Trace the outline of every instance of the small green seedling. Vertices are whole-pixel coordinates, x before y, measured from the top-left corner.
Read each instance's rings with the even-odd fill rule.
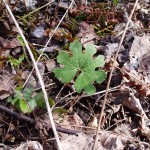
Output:
[[[118,5],[119,4],[119,0],[113,0],[113,4]]]
[[[24,54],[18,59],[17,59],[11,56],[8,56],[8,60],[9,58],[8,62],[10,62],[11,66],[13,66],[15,68],[19,69],[19,68],[23,61],[25,57],[24,58]]]
[[[41,92],[35,95],[36,96],[32,96],[33,94],[33,88],[26,88],[23,92],[23,88],[20,86],[16,88],[16,92],[14,96],[8,98],[7,102],[9,102],[13,105],[15,106],[24,113],[30,113],[37,105],[38,107],[38,103],[41,101],[43,101],[43,94]]]
[[[30,62],[26,51],[25,44],[21,36],[19,35],[18,34],[17,38],[21,46],[22,46],[25,58],[30,65]]]
[[[47,108],[46,107],[43,95],[43,93],[41,92],[34,94],[36,93],[32,93],[34,92],[34,88],[27,88],[23,90],[22,86],[20,86],[16,88],[16,94],[15,92],[14,96],[8,98],[7,101],[8,102],[17,107],[21,112],[25,113],[29,113],[33,111],[37,106],[43,109]],[[60,114],[69,112],[67,110],[60,107],[55,107],[53,110],[53,112],[56,112]],[[49,98],[49,103],[51,107],[55,105],[55,103],[53,99]]]
[[[64,67],[62,68],[55,68],[53,71],[56,77],[63,83],[68,83],[72,80],[75,79],[74,86],[77,92],[79,93],[83,90],[84,90],[86,94],[90,95],[95,93],[96,91],[96,89],[92,82],[96,81],[97,83],[101,83],[105,80],[106,76],[106,73],[103,71],[98,69],[98,67],[103,67],[104,63],[104,56],[102,55],[97,56],[99,57],[93,58],[93,56],[96,52],[97,51],[94,45],[91,44],[86,47],[85,52],[82,51],[82,46],[80,42],[76,40],[75,41],[71,43],[69,49],[71,50],[72,54],[73,55],[69,55],[66,51],[60,51],[57,57],[57,62],[64,65]]]

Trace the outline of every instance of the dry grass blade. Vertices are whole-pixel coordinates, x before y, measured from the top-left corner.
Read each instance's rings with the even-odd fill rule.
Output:
[[[22,31],[17,22],[9,6],[6,2],[7,1],[3,0],[4,4],[5,4],[6,8],[14,22],[18,31],[22,38],[24,42],[30,56],[33,63],[34,67],[36,71],[36,73],[40,83],[44,96],[44,98],[46,105],[50,121],[50,123],[52,127],[54,133],[54,137],[55,136],[58,147],[59,150],[63,150],[62,149],[58,135],[58,133],[56,129],[52,114],[51,107],[50,109],[48,98],[47,93],[45,89],[44,83],[41,76],[39,71],[35,60],[31,50],[25,37],[22,32]]]
[[[100,114],[98,126],[96,132],[95,142],[94,143],[93,150],[96,150],[96,146],[98,141],[98,136],[101,123],[104,110],[107,99],[107,97],[109,89],[112,76],[112,74],[114,70],[115,66],[119,51],[120,51],[123,41],[125,37],[125,35],[127,31],[129,24],[134,12],[136,7],[138,3],[138,0],[136,0],[136,1],[130,15],[124,31],[121,38],[116,54],[114,60],[113,64],[109,77],[106,89],[106,91],[105,95],[104,100]]]

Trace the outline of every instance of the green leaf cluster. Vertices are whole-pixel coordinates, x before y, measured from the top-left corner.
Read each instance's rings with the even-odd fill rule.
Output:
[[[68,83],[72,80],[75,79],[74,87],[79,94],[82,90],[84,90],[86,94],[90,95],[95,93],[96,91],[96,89],[92,82],[96,81],[97,83],[101,83],[105,80],[106,76],[106,73],[103,71],[96,68],[101,67],[103,67],[104,63],[104,56],[102,55],[100,55],[95,58],[93,58],[93,56],[96,52],[97,51],[94,45],[91,45],[91,44],[86,47],[85,52],[82,51],[82,46],[80,42],[76,40],[75,41],[71,43],[69,49],[71,50],[72,54],[73,55],[69,55],[66,51],[60,51],[57,57],[57,62],[64,65],[63,68],[56,68],[52,71],[54,72],[56,77],[63,83]]]
[[[41,106],[41,108],[43,103],[40,102],[45,100],[43,100],[43,96],[42,92],[38,93],[34,96],[32,96],[33,94],[33,88],[28,88],[24,89],[24,91],[23,88],[20,86],[16,88],[16,92],[14,96],[8,98],[7,102],[9,102],[13,105],[14,105],[20,110],[24,113],[29,113],[37,106]],[[22,91],[23,89],[23,92]]]
[[[19,68],[23,61],[25,57],[24,58],[24,54],[18,59],[17,59],[11,56],[8,56],[8,60],[9,58],[8,62],[10,62],[11,66],[16,67],[14,68]]]
[[[21,111],[24,113],[29,113],[33,111],[36,106],[37,108],[37,106],[41,108],[45,109],[46,107],[43,95],[43,93],[41,92],[34,94],[36,93],[32,93],[34,92],[34,88],[27,88],[23,90],[22,86],[20,86],[16,88],[16,92],[14,96],[8,98],[7,101],[8,102],[15,106]],[[54,112],[61,113],[59,114],[65,113],[68,111],[60,107],[57,107],[53,109]],[[55,105],[55,101],[54,103],[53,99],[49,98],[49,102],[50,106],[51,106]]]
[[[119,5],[119,0],[113,0],[113,4],[117,5],[118,3]]]

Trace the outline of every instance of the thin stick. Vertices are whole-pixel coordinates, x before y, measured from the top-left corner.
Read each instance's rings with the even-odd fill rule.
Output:
[[[99,119],[98,128],[97,126],[95,141],[93,146],[93,150],[96,150],[96,146],[98,141],[98,137],[99,131],[101,124],[102,118],[104,111],[105,105],[107,101],[107,97],[109,89],[112,76],[115,66],[116,61],[118,56],[118,54],[121,48],[123,41],[125,37],[125,35],[127,31],[129,24],[134,12],[138,2],[138,0],[136,0],[136,1],[130,15],[127,23],[123,34],[122,35],[117,51],[115,56],[113,64],[109,77],[106,89],[106,91],[105,95],[104,100],[100,114]]]
[[[36,71],[36,73],[40,83],[44,96],[44,98],[47,109],[50,121],[50,123],[52,127],[54,133],[54,137],[55,136],[58,147],[59,150],[63,150],[62,149],[58,135],[58,133],[56,129],[52,114],[51,109],[49,105],[49,103],[47,93],[45,89],[44,83],[41,76],[35,60],[31,50],[25,37],[22,32],[21,27],[20,29],[19,25],[16,20],[9,6],[6,2],[7,1],[3,0],[4,4],[5,4],[6,8],[14,22],[18,30],[18,31],[22,38],[24,42],[30,56],[33,63],[34,67]]]
[[[24,115],[18,113],[4,106],[0,105],[0,110],[5,112],[11,115],[12,116],[16,117],[20,120],[25,121],[32,124],[35,122],[34,119],[28,117]]]
[[[55,83],[50,83],[52,84],[45,85],[45,88],[47,88],[52,85],[55,85]],[[41,87],[37,88],[33,91],[35,91],[41,90]]]
[[[58,24],[52,34],[49,38],[49,39],[43,49],[42,52],[36,62],[37,64],[38,62],[42,56],[44,52],[51,40],[53,36],[62,22],[69,10],[71,8],[74,1],[75,0],[72,0],[71,4],[70,5],[63,16]],[[33,68],[25,82],[23,86],[24,87],[28,81],[30,77],[33,72],[34,68]]]
[[[59,96],[63,89],[64,89],[65,85],[66,84],[64,84],[56,96],[55,99],[58,99]]]
[[[24,121],[28,123],[34,124],[37,122],[35,120],[31,118],[18,113],[4,106],[0,105],[0,110],[5,112],[10,115],[17,118],[22,121]],[[78,134],[76,133],[79,131],[70,129],[59,127],[61,126],[56,126],[57,131],[60,132],[68,134]]]
[[[123,31],[119,32],[115,37],[117,37],[124,33],[124,29]],[[132,27],[131,25],[130,28],[129,26],[127,30],[131,29]]]
[[[44,5],[34,10],[28,14],[19,19],[18,18],[18,22],[20,20],[22,20],[26,18],[34,13],[47,6],[54,2],[54,0],[51,1]]]
[[[14,128],[23,138],[23,139],[27,140],[27,139],[16,127],[12,124],[10,124],[0,118],[0,121],[4,122],[6,124],[10,127]]]
[[[102,94],[106,92],[106,90],[102,90],[104,91],[96,92],[95,94],[91,95],[82,95],[78,97],[76,97],[66,98],[68,97],[77,92],[74,92],[70,93],[62,98],[54,105],[53,105],[51,109],[53,110],[56,105],[58,105],[58,103],[62,102],[64,100],[69,100],[67,99],[71,100],[70,99],[80,98],[80,99],[84,97],[94,96],[95,95]],[[110,92],[118,90],[118,88],[121,86],[115,86],[117,87],[113,87],[112,89],[109,89],[109,93]],[[66,104],[67,104],[67,103],[66,102]]]
[[[110,89],[108,89],[108,93],[109,92],[115,91],[119,89],[120,85],[115,87],[114,87]],[[101,91],[95,93],[91,95],[90,96],[92,96],[105,93],[107,91],[105,90]],[[82,95],[84,96],[80,96],[83,97],[87,97],[90,95]]]

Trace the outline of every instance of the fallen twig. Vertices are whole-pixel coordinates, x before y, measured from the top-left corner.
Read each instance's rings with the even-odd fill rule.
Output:
[[[79,131],[75,130],[71,130],[71,129],[64,128],[57,126],[56,127],[57,131],[62,133],[74,135],[77,135]]]
[[[28,14],[19,19],[18,18],[18,22],[20,20],[22,20],[26,18],[34,13],[47,6],[53,3],[55,1],[53,0],[44,5],[34,10]]]
[[[33,123],[35,122],[34,119],[28,117],[24,115],[18,113],[4,106],[0,105],[0,110],[6,112],[6,113],[11,115],[17,118],[22,121],[25,121],[32,124]]]
[[[4,106],[0,105],[0,110],[5,112],[10,115],[15,117],[22,121],[24,121],[28,123],[35,124],[36,123],[35,120],[31,118],[24,115],[18,113]],[[77,135],[78,131],[65,128],[61,128],[63,127],[56,126],[56,130],[59,132],[65,133],[68,134],[72,134]]]
[[[10,123],[8,123],[0,118],[0,121],[6,124],[10,127],[14,128],[23,138],[24,141],[24,139],[27,140],[25,136],[12,124]]]
[[[106,102],[107,102],[107,97],[109,89],[112,76],[115,66],[117,58],[123,42],[124,38],[128,28],[129,24],[134,12],[138,2],[138,0],[136,0],[133,8],[131,12],[127,23],[124,31],[121,38],[118,48],[116,52],[116,53],[112,67],[111,72],[110,70],[110,74],[109,76],[107,85],[106,90],[106,91],[103,103],[100,114],[99,118],[98,127],[97,126],[95,141],[93,146],[93,150],[97,149],[96,148],[97,143],[98,141],[98,137],[99,131],[101,124],[103,114]]]

